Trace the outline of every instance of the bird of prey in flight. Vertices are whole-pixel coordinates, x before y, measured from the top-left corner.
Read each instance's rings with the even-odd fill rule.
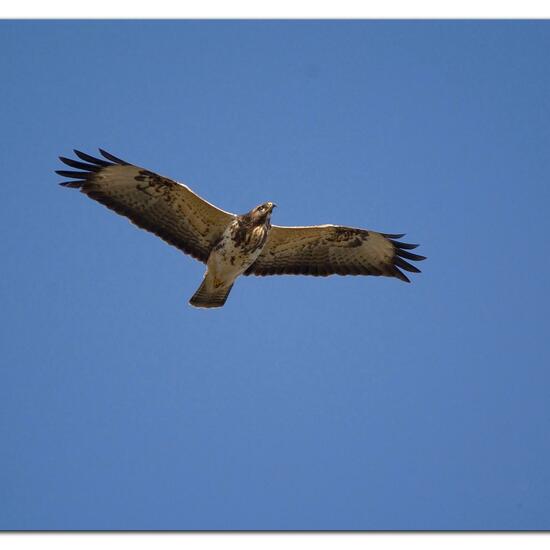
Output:
[[[185,253],[206,264],[205,278],[189,302],[195,307],[212,308],[223,306],[237,277],[243,274],[260,276],[289,274],[318,276],[339,275],[370,275],[394,277],[406,282],[411,282],[401,270],[418,273],[419,269],[407,261],[420,261],[426,258],[408,251],[418,246],[398,241],[403,235],[381,233],[364,229],[333,225],[303,226],[290,227],[271,225],[271,216],[276,204],[268,201],[239,216],[220,209],[203,199],[185,185],[124,161],[101,149],[102,159],[74,150],[79,160],[60,157],[61,162],[76,170],[57,170],[57,174],[71,179],[60,184],[65,187],[75,188],[95,200],[127,218],[136,225],[153,233]]]

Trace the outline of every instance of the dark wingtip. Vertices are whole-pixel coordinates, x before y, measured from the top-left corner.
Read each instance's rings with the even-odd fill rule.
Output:
[[[401,271],[396,267],[394,265],[393,272],[394,276],[402,281],[407,283],[411,283],[410,279]]]
[[[70,181],[60,183],[60,186],[72,188],[83,188],[86,181],[90,181],[94,174],[100,172],[104,167],[114,166],[114,163],[119,164],[127,164],[126,162],[100,149],[101,152],[109,161],[97,158],[82,152],[76,149],[73,150],[79,160],[72,159],[64,156],[58,156],[59,160],[64,164],[77,170],[55,170],[56,174],[70,179]]]
[[[63,163],[70,166],[71,159],[68,158],[63,156],[58,156],[59,160]]]
[[[416,267],[410,264],[397,255],[394,259],[394,264],[398,267],[407,271],[416,273],[420,273],[421,271]]]
[[[60,160],[65,164],[73,168],[76,168],[80,170],[85,170],[89,172],[97,172],[101,170],[103,166],[99,166],[96,164],[91,164],[63,157],[60,157]]]
[[[422,261],[426,259],[426,257],[421,255],[411,253],[405,250],[398,248],[397,248],[395,252],[397,256],[408,259],[408,260],[417,261]]]
[[[105,167],[109,166],[112,164],[106,161],[92,156],[75,149],[73,150],[77,157],[78,157],[82,160],[93,164],[98,166]]]
[[[87,179],[90,174],[89,172],[72,171],[68,170],[56,170],[55,172],[59,175],[64,176],[62,177],[76,178]]]
[[[399,241],[398,241],[391,239],[389,239],[392,244],[396,247],[402,249],[407,249],[409,250],[417,248],[420,245],[416,244],[407,243]]]
[[[83,184],[83,182],[75,181],[69,181],[67,182],[63,182],[59,183],[60,186],[70,188],[81,188]]]
[[[100,153],[107,159],[118,164],[119,164],[125,165],[130,164],[125,161],[109,153],[103,149],[99,148]]]

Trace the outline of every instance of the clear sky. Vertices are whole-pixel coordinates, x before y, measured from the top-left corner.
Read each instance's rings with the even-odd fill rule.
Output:
[[[0,22],[2,219],[0,434],[0,529],[550,529],[550,436],[549,271],[547,236],[550,232],[550,24],[546,22]],[[97,147],[187,184],[212,203],[239,214],[268,199],[279,204],[272,222],[282,225],[335,223],[406,234],[428,258],[410,286],[394,279],[367,277],[249,277],[238,280],[224,309],[202,311],[186,305],[202,278],[204,266],[77,192],[58,186],[59,155],[70,156],[73,147],[95,155]]]

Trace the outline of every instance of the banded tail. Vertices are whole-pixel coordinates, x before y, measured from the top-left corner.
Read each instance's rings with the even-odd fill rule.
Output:
[[[193,306],[199,308],[213,308],[222,307],[225,303],[234,283],[228,286],[223,286],[215,288],[208,276],[206,276],[200,286],[192,297],[189,302]]]

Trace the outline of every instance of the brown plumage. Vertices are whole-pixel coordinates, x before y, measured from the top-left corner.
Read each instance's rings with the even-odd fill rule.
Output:
[[[236,278],[242,274],[260,276],[286,274],[322,276],[333,275],[380,275],[398,278],[406,282],[411,282],[401,270],[418,273],[419,269],[407,261],[420,261],[426,258],[408,251],[418,246],[398,241],[403,235],[384,234],[368,230],[332,225],[297,227],[271,226],[270,219],[275,204],[269,202],[258,206],[246,214],[239,216],[222,210],[209,203],[182,184],[126,162],[100,149],[102,159],[74,150],[79,160],[60,157],[61,161],[75,170],[58,170],[57,174],[71,179],[60,185],[78,189],[88,196],[129,219],[138,226],[152,232],[184,252],[208,265],[203,282],[191,300],[191,304],[197,307],[219,307],[224,304]]]

